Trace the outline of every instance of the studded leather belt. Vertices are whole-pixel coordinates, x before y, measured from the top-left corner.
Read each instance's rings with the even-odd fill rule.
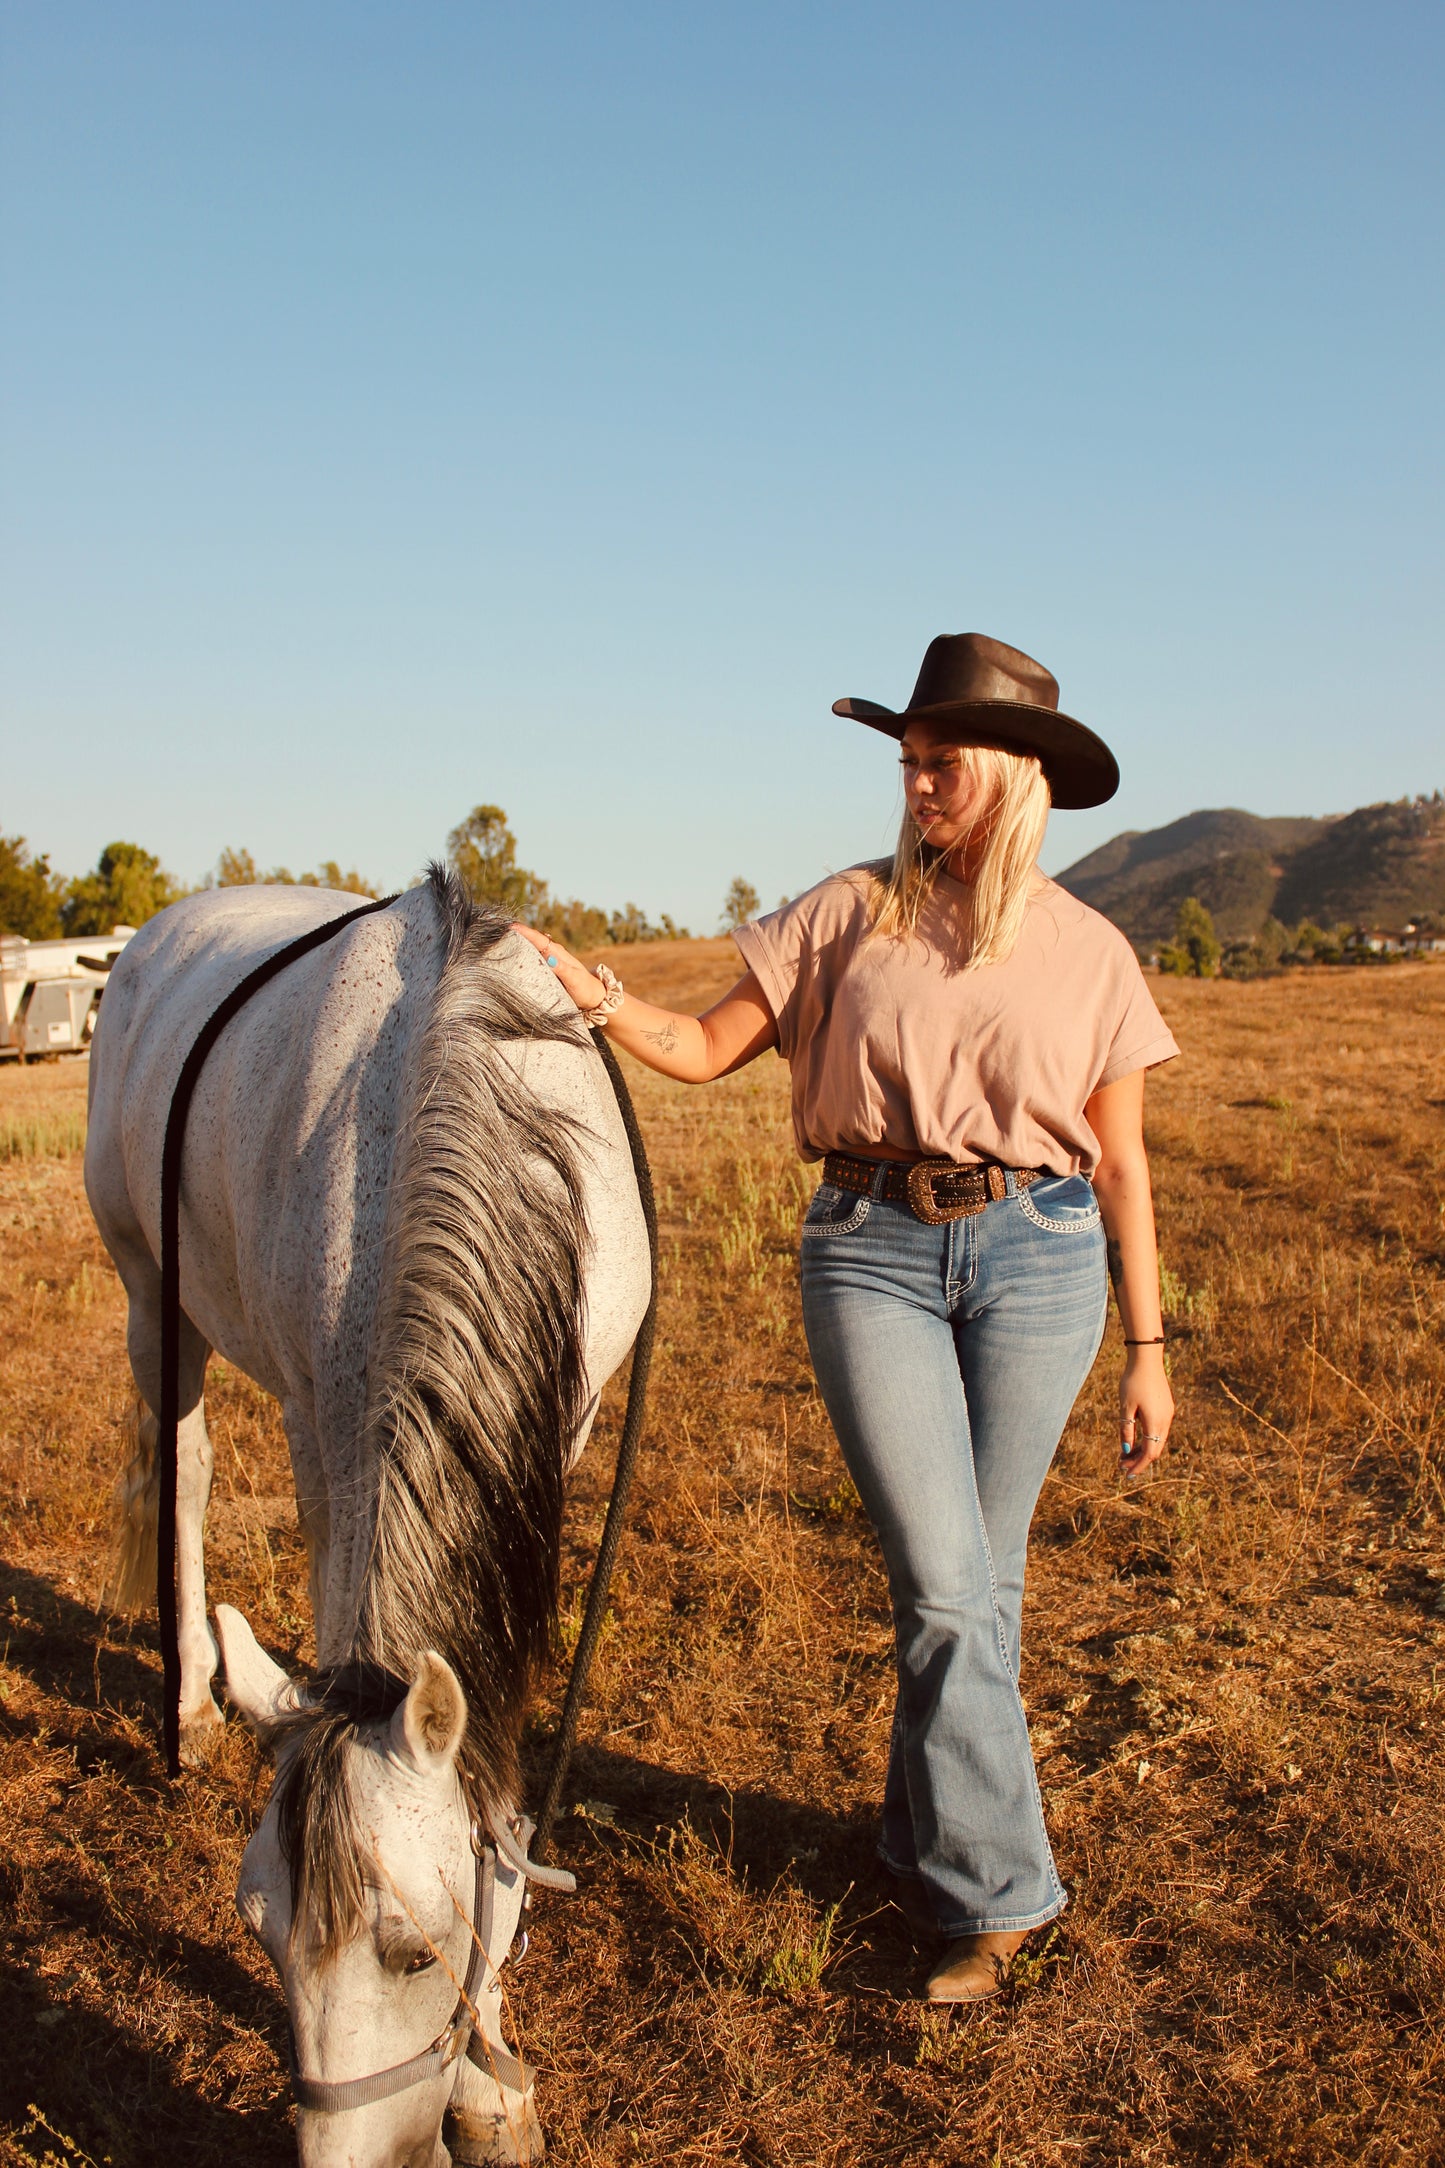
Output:
[[[890,1200],[907,1202],[917,1218],[929,1224],[940,1224],[982,1212],[990,1202],[1000,1201],[1008,1194],[1007,1175],[1014,1174],[1016,1190],[1028,1187],[1048,1173],[1046,1169],[1009,1169],[996,1162],[961,1164],[937,1157],[909,1162],[879,1162],[832,1152],[824,1159],[824,1178],[829,1184],[859,1194],[875,1194]],[[880,1165],[884,1172],[878,1184]]]

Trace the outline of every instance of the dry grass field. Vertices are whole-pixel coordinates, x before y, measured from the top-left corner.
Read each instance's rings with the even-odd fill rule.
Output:
[[[1179,1419],[1170,1456],[1137,1493],[1115,1478],[1116,1322],[1039,1506],[1025,1634],[1025,1692],[1070,1911],[997,2004],[949,2015],[916,2000],[920,1966],[872,1868],[872,1827],[891,1700],[890,1639],[882,1577],[809,1378],[792,1265],[806,1179],[791,1155],[784,1068],[773,1059],[701,1093],[635,1075],[663,1213],[662,1309],[650,1431],[558,1848],[580,1875],[575,1899],[548,1898],[510,1994],[557,2168],[668,2164],[1421,2163],[1444,2161],[1445,1442],[1445,967],[1159,987],[1186,1058],[1151,1083],[1149,1108]],[[95,1610],[127,1387],[118,1289],[88,1219],[80,1181],[81,1071],[0,1072],[0,1506],[4,1519],[0,1694],[1,2160],[233,2168],[285,2162],[291,2145],[282,2016],[267,1968],[230,1909],[237,1863],[267,1778],[234,1726],[208,1772],[169,1786],[158,1756],[154,1622],[119,1628]],[[217,1365],[209,1401],[218,1462],[210,1579],[286,1661],[308,1655],[303,1569],[276,1411],[244,1378]],[[735,970],[722,942],[629,953],[628,982],[665,1000],[701,1005]],[[622,1380],[575,1487],[567,1541],[568,1638],[602,1519]],[[538,1706],[531,1751],[540,1770],[559,1681]]]

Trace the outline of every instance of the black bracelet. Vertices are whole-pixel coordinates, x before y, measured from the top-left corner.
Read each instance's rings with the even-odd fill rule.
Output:
[[[1135,1339],[1125,1338],[1123,1344],[1127,1347],[1149,1346],[1165,1344],[1165,1335],[1162,1334],[1153,1339]]]

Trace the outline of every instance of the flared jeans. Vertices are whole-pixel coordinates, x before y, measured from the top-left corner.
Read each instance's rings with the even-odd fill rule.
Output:
[[[1083,1177],[1047,1177],[1019,1191],[1010,1174],[1007,1194],[975,1215],[934,1226],[916,1219],[907,1203],[820,1186],[805,1218],[800,1246],[803,1309],[812,1361],[845,1461],[884,1552],[896,1638],[898,1688],[879,1849],[887,1867],[921,1880],[944,1935],[1036,1927],[1062,1911],[1067,1901],[1049,1846],[1018,1682],[1027,1539],[1035,1504],[1069,1412],[1101,1344],[1106,1306],[1105,1244],[1095,1193]]]

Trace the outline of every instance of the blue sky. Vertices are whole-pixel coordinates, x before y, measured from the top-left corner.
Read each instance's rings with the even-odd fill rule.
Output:
[[[735,872],[772,900],[890,841],[898,802],[889,741],[829,714],[843,692],[902,703],[932,633],[981,629],[1022,645],[1056,671],[1066,705],[1115,745],[1125,782],[1110,807],[1055,817],[1044,862],[1057,869],[1110,835],[1210,805],[1318,813],[1445,783],[1441,368],[1444,15],[1436,5],[729,5],[377,4],[10,0],[0,80],[5,749],[0,824],[77,871],[114,835],[139,839],[192,880],[230,843],[296,867],[333,855],[391,885],[406,880],[477,800],[504,805],[526,861],[561,891],[711,925]]]

